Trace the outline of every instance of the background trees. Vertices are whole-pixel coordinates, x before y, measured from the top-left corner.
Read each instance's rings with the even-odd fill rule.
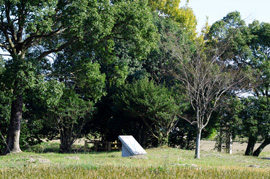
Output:
[[[235,34],[234,38],[229,41],[231,48],[227,49],[224,54],[226,58],[230,59],[235,68],[244,67],[245,69],[249,69],[250,73],[249,82],[245,89],[251,95],[256,96],[255,98],[245,99],[242,100],[243,110],[240,114],[241,121],[244,126],[246,126],[239,131],[249,133],[249,140],[245,155],[252,155],[254,149],[254,145],[260,135],[268,141],[268,132],[261,134],[257,133],[257,131],[266,131],[262,129],[267,124],[269,119],[267,110],[262,117],[260,114],[262,110],[266,110],[268,103],[269,92],[268,85],[268,57],[269,43],[268,32],[269,24],[265,23],[260,24],[257,20],[247,26],[243,20],[242,20],[239,12],[232,12],[221,20],[212,25],[208,36],[210,40],[209,42],[213,44],[213,42],[225,40],[226,38],[230,37],[230,34]],[[257,150],[256,155],[259,154]],[[248,126],[248,129],[244,128]],[[217,40],[210,39],[212,38]]]
[[[155,146],[167,144],[187,148],[193,148],[194,130],[193,126],[187,127],[186,121],[197,125],[197,142],[196,157],[199,157],[199,143],[202,133],[207,134],[211,129],[205,129],[211,119],[216,130],[226,126],[231,133],[250,138],[246,154],[258,155],[262,148],[269,143],[268,129],[269,117],[269,35],[269,24],[255,21],[247,26],[238,12],[232,12],[212,25],[201,37],[197,37],[195,32],[196,20],[191,8],[187,5],[179,8],[180,1],[156,1],[150,0],[148,4],[145,0],[127,1],[86,1],[0,1],[0,8],[0,48],[9,54],[9,58],[0,58],[0,122],[1,138],[7,138],[1,142],[1,149],[6,148],[5,152],[20,152],[19,137],[21,146],[25,147],[40,142],[45,138],[61,137],[61,152],[69,152],[74,141],[78,137],[90,134],[108,141],[113,141],[121,134],[132,134],[144,146]],[[239,91],[248,92],[256,97],[247,99],[233,99]],[[258,137],[266,141],[253,153],[253,147]],[[220,112],[212,115],[219,105],[222,97],[223,103]],[[234,113],[230,110],[236,106],[240,110]],[[239,124],[238,129],[234,124]]]

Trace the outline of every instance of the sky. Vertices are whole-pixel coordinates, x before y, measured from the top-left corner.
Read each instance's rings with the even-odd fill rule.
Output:
[[[200,29],[204,26],[206,21],[206,17],[208,16],[208,20],[209,24],[210,25],[226,16],[229,12],[238,11],[239,11],[243,20],[245,20],[246,24],[248,24],[255,20],[259,20],[261,22],[266,22],[270,23],[270,0],[214,0],[189,0],[189,4],[188,6],[192,8],[196,16],[198,23],[197,27],[197,31],[200,32]],[[186,1],[182,0],[181,4],[179,5],[181,6],[185,5]]]

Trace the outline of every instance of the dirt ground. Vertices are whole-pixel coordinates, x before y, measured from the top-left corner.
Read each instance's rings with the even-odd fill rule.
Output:
[[[233,142],[232,148],[232,152],[235,153],[244,153],[247,146],[247,143]],[[213,151],[215,146],[216,141],[210,141],[202,140],[201,143],[201,150],[204,151]],[[264,148],[263,152],[270,152],[270,145],[269,145]],[[257,143],[255,146],[255,149],[257,149],[257,148],[260,144],[261,143]]]

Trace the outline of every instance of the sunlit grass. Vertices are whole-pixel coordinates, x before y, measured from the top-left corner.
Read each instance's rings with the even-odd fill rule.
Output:
[[[121,152],[111,152],[67,154],[51,153],[36,153],[26,152],[18,154],[13,154],[5,156],[0,156],[0,178],[270,178],[270,160],[262,159],[270,157],[270,153],[262,153],[262,157],[248,157],[241,154],[235,154],[231,155],[217,152],[201,152],[201,159],[194,159],[194,151],[183,150],[170,148],[156,148],[147,150],[147,159],[143,159],[125,158],[121,157]]]

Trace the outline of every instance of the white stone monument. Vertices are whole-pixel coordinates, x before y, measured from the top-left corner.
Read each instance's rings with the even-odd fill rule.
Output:
[[[145,155],[146,153],[146,152],[141,146],[135,139],[133,136],[129,135],[123,135],[118,137],[119,139],[122,143],[122,157],[127,157],[135,155]]]

